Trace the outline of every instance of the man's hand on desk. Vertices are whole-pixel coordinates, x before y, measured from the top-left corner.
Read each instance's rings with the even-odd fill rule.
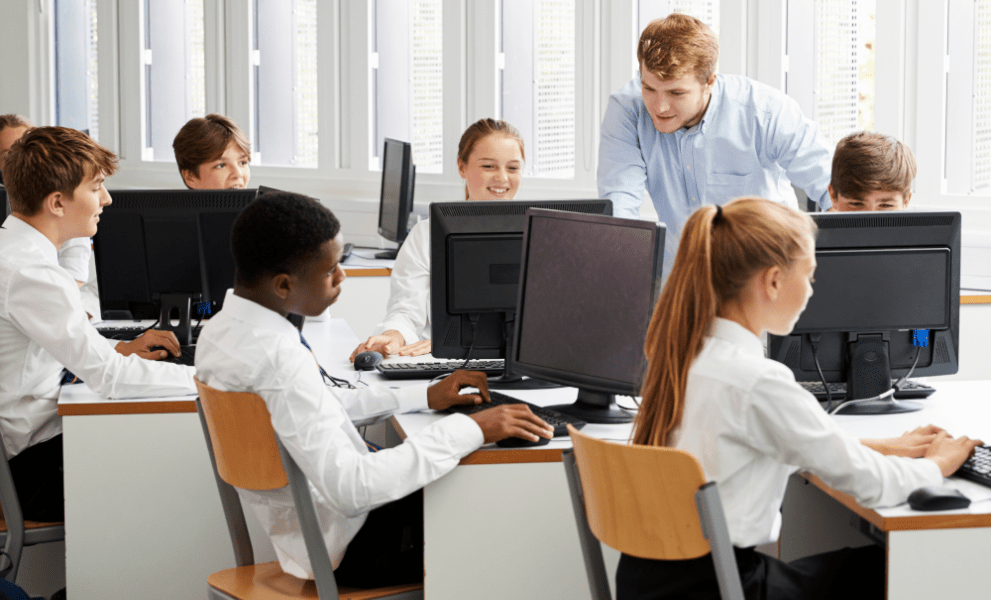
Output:
[[[476,405],[490,401],[486,375],[479,372],[458,370],[427,389],[428,407],[434,410],[444,410],[456,404]],[[479,394],[460,394],[460,390],[467,387],[473,387],[479,390]]]
[[[923,458],[930,447],[940,433],[945,431],[934,425],[926,425],[905,433],[898,438],[878,439],[861,439],[861,443],[882,454],[894,456],[899,456],[913,458]]]
[[[510,437],[516,437],[536,442],[541,437],[552,439],[554,434],[553,428],[531,412],[530,408],[524,404],[504,404],[469,415],[479,426],[483,433],[485,444],[497,442]]]
[[[954,474],[973,453],[976,447],[984,445],[982,440],[973,440],[965,436],[954,438],[942,430],[937,436],[925,454],[925,458],[931,459],[938,465],[943,476],[948,477]]]
[[[354,363],[355,358],[360,352],[375,351],[380,353],[384,356],[392,355],[407,356],[418,356],[430,353],[432,347],[431,340],[423,340],[407,345],[404,336],[396,330],[387,330],[381,334],[371,336],[368,340],[356,347],[349,360]]]
[[[136,354],[142,358],[150,360],[159,360],[167,357],[169,352],[176,356],[180,356],[181,352],[178,340],[172,331],[149,330],[130,342],[121,342],[116,345],[117,352],[125,356]],[[165,348],[165,350],[157,350],[153,351],[150,349],[157,346]]]

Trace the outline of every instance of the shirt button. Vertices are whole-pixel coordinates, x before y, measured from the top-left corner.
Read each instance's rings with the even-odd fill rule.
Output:
[[[686,168],[687,170],[691,170],[691,166],[689,165],[687,165]]]
[[[696,197],[692,197],[692,202],[695,203],[697,202],[697,198]]]

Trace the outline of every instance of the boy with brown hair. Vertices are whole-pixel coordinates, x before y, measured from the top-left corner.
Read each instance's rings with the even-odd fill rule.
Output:
[[[610,97],[601,128],[597,179],[599,196],[613,200],[615,216],[638,218],[645,191],[649,193],[660,221],[667,225],[664,273],[669,271],[676,254],[681,230],[691,213],[705,205],[722,205],[739,196],[760,196],[794,207],[798,206],[792,183],[802,189],[825,210],[830,207],[828,191],[831,149],[820,133],[817,124],[804,116],[798,104],[782,92],[743,76],[716,74],[719,46],[714,32],[700,20],[677,12],[663,19],[652,21],[643,31],[637,48],[640,75]]]
[[[0,430],[26,520],[60,521],[63,517],[61,422],[56,410],[64,368],[84,380],[91,389],[108,398],[195,394],[192,368],[142,359],[165,358],[167,351],[150,349],[159,345],[179,355],[179,343],[172,332],[149,331],[131,342],[108,341],[92,327],[83,308],[75,281],[57,262],[57,250],[70,239],[94,236],[102,209],[112,202],[103,182],[118,169],[117,157],[80,131],[58,127],[41,127],[28,130],[9,150],[3,164],[12,212],[0,228]]]
[[[831,180],[828,190],[835,211],[870,211],[907,209],[912,196],[911,187],[916,174],[916,161],[911,149],[894,137],[874,132],[862,131],[847,135],[838,143],[833,157]]]
[[[172,143],[178,168],[186,186],[191,189],[245,189],[250,179],[250,143],[246,135],[233,120],[219,114],[209,114],[205,117],[191,119],[180,130]]]

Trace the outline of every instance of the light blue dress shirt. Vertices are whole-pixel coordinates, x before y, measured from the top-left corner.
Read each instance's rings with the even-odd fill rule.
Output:
[[[833,148],[822,136],[816,123],[804,117],[797,102],[775,89],[742,76],[718,75],[708,107],[700,123],[671,133],[657,132],[643,101],[639,76],[610,97],[601,129],[598,171],[599,197],[612,199],[614,216],[638,218],[645,187],[660,219],[667,227],[664,269],[665,280],[674,260],[682,228],[692,212],[704,205],[721,205],[739,196],[758,196],[798,206],[792,183],[802,189],[825,210],[832,206],[827,189],[830,179]]]

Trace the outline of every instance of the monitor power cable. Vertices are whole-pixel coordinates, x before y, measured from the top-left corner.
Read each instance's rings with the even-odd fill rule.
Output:
[[[907,373],[895,383],[892,386],[889,390],[877,396],[862,399],[850,400],[842,403],[833,410],[829,411],[828,414],[834,415],[844,408],[851,405],[881,401],[889,401],[897,403],[894,397],[895,393],[900,390],[902,385],[910,378],[919,362],[922,352],[919,350],[911,367]]]
[[[809,335],[809,338],[812,354],[817,371],[826,393],[827,401],[827,414],[833,414],[833,398],[827,382],[820,365],[818,357],[818,350],[821,339],[821,333],[814,333]]]
[[[471,328],[471,342],[469,350],[464,362],[461,365],[460,369],[465,369],[468,365],[475,346],[476,340],[477,327],[480,317],[480,313],[470,313],[468,316]]]

